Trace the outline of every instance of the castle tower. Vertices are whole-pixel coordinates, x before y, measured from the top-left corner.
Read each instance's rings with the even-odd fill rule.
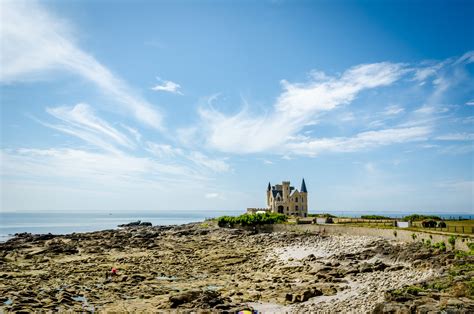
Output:
[[[269,181],[267,189],[267,207],[270,208],[271,204],[271,197],[270,199],[271,191],[271,185]]]
[[[290,181],[283,181],[282,184],[282,190],[283,201],[287,202],[289,198],[290,190]]]
[[[304,178],[303,177],[302,182],[300,192],[302,199],[303,205],[302,210],[305,217],[306,217],[308,210],[308,202],[307,198],[308,194]]]

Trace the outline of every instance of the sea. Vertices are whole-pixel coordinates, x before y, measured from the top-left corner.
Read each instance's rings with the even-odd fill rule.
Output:
[[[0,212],[0,242],[4,242],[18,233],[26,232],[36,234],[44,234],[48,233],[57,234],[68,234],[76,232],[86,232],[110,229],[115,229],[118,225],[136,221],[150,222],[154,225],[177,225],[186,223],[203,221],[209,218],[217,217],[225,215],[237,215],[243,213],[239,211],[202,211],[195,210],[191,211],[155,211],[139,212],[135,211],[131,212]]]
[[[208,210],[178,211],[174,211],[120,212],[4,212],[0,211],[0,242],[4,242],[18,233],[26,232],[36,234],[44,234],[48,233],[57,234],[68,234],[76,232],[86,232],[118,228],[117,225],[140,220],[141,221],[150,222],[154,225],[176,225],[194,222],[199,222],[211,218],[227,215],[238,215],[243,213],[243,211],[220,210]],[[367,211],[363,212],[357,211],[329,211],[327,212],[338,216],[351,217],[360,217],[360,215],[369,215],[373,214],[390,216],[396,218],[405,216],[412,213],[396,212],[377,212]],[[425,214],[436,215],[446,219],[474,219],[474,213],[418,213]]]

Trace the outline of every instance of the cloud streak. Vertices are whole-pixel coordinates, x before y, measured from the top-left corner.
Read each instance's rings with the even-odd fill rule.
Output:
[[[176,94],[183,95],[181,91],[179,90],[181,87],[179,84],[171,81],[162,80],[159,78],[157,79],[161,81],[161,84],[159,84],[151,88],[152,90],[157,91],[161,91],[168,92]]]
[[[1,154],[2,166],[2,176],[6,177],[11,176],[18,178],[24,177],[45,182],[52,178],[56,180],[61,179],[76,182],[100,182],[115,185],[121,182],[129,184],[138,183],[167,183],[194,180],[207,180],[207,178],[188,168],[177,165],[162,163],[147,157],[137,157],[129,155],[104,152],[91,152],[79,149],[60,148],[44,149],[24,149],[2,150]]]
[[[207,132],[206,137],[209,146],[225,152],[240,153],[256,153],[271,150],[275,150],[285,144],[297,135],[304,127],[313,123],[320,114],[334,109],[339,106],[349,103],[355,99],[359,93],[365,90],[392,84],[407,71],[402,64],[384,62],[382,63],[368,64],[352,67],[339,76],[331,77],[324,75],[313,76],[308,83],[290,83],[282,80],[283,91],[273,106],[273,110],[264,115],[256,116],[249,112],[247,108],[235,115],[226,115],[212,108],[201,108],[199,112]]]
[[[431,135],[435,130],[435,124],[450,114],[450,110],[456,106],[443,103],[450,95],[451,90],[472,79],[466,69],[466,65],[472,62],[474,53],[469,52],[460,57],[453,57],[442,61],[409,65],[400,63],[383,62],[353,66],[340,74],[331,76],[321,72],[312,71],[309,80],[303,83],[291,83],[285,80],[281,82],[283,89],[273,105],[268,111],[259,114],[251,111],[247,103],[238,114],[227,114],[216,109],[214,103],[199,109],[201,119],[202,139],[208,147],[224,152],[241,154],[268,153],[315,156],[323,152],[354,151],[412,141],[431,140]],[[371,90],[371,95],[381,95],[383,110],[375,109],[365,114],[353,109],[357,116],[352,112],[343,111],[345,107],[353,103],[363,93]],[[323,124],[348,129],[345,125],[350,124],[353,131],[368,129],[372,131],[336,137],[307,138],[310,132],[317,135],[318,131],[326,132],[321,125]],[[395,100],[397,105],[386,105],[387,101],[385,91]],[[411,102],[415,99],[424,99],[424,103],[406,105],[404,102]],[[419,108],[412,111],[406,109],[415,106]],[[420,82],[419,86],[413,86],[413,81]],[[339,123],[330,123],[331,118],[335,119]],[[391,86],[390,90],[381,88]],[[470,104],[470,100],[462,103]],[[395,96],[392,90],[397,91]]]
[[[96,116],[93,110],[88,104],[81,103],[71,107],[67,107],[65,106],[53,108],[47,108],[46,110],[49,114],[65,123],[63,124],[52,124],[42,123],[46,126],[80,138],[87,142],[110,152],[117,152],[114,144],[128,148],[134,148],[135,146],[128,137],[111,126],[105,121]]]
[[[5,84],[21,81],[41,79],[54,70],[59,70],[71,72],[91,82],[107,96],[111,98],[119,107],[132,114],[138,120],[150,127],[158,129],[163,128],[162,115],[155,107],[140,96],[134,91],[121,79],[114,74],[91,55],[80,49],[76,44],[69,24],[55,16],[38,3],[27,1],[3,1],[2,6],[2,28],[1,26],[2,50],[0,57],[0,81]]]
[[[310,156],[315,156],[323,152],[352,152],[383,146],[400,143],[426,140],[431,132],[431,128],[427,127],[411,127],[409,128],[401,128],[387,129],[376,131],[371,131],[359,133],[352,137],[338,137],[328,138],[310,139],[303,141],[288,144],[288,149],[292,151],[295,154]]]
[[[65,106],[50,108],[46,110],[51,116],[60,121],[60,123],[48,123],[40,121],[43,125],[80,139],[91,146],[86,148],[70,148],[58,147],[46,149],[27,148],[13,149],[5,149],[1,151],[1,176],[19,179],[27,178],[44,182],[51,180],[67,180],[78,184],[82,182],[98,182],[112,186],[136,184],[149,184],[160,188],[168,184],[180,183],[190,185],[209,180],[210,174],[231,171],[230,166],[222,159],[212,158],[200,152],[194,151],[188,152],[171,145],[146,141],[142,142],[140,133],[135,129],[122,125],[130,134],[121,132],[99,117],[89,105],[81,103],[74,106]]]
[[[164,159],[172,159],[175,161],[179,161],[184,164],[186,164],[190,162],[201,171],[205,171],[210,170],[215,173],[229,172],[231,169],[230,165],[223,159],[216,158],[212,158],[202,153],[197,151],[193,151],[187,152],[180,148],[177,148],[167,144],[160,144],[151,142],[147,142],[147,146],[146,150],[154,155],[159,158]]]
[[[474,141],[474,134],[472,133],[451,133],[449,134],[441,135],[436,137],[435,139],[437,140],[446,141]]]

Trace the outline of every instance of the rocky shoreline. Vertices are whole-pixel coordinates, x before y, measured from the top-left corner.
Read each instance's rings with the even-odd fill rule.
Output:
[[[297,233],[261,233],[237,229],[218,228],[214,223],[197,223],[178,226],[158,227],[142,226],[58,236],[21,234],[0,245],[0,309],[5,312],[28,311],[138,312],[193,311],[234,312],[247,309],[265,312],[378,313],[473,313],[474,303],[472,298],[473,256],[465,254],[461,256],[427,247],[419,243],[400,243],[373,237],[353,236],[331,236],[323,234]]]

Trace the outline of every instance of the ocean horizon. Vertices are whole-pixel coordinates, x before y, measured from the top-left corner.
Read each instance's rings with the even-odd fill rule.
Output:
[[[225,215],[233,215],[239,213],[235,211],[177,211],[117,212],[59,212],[49,211],[47,212],[0,212],[0,242],[4,242],[18,233],[26,232],[36,234],[43,234],[47,233],[58,234],[68,234],[76,232],[89,232],[110,229],[115,229],[120,224],[128,223],[134,221],[143,221],[150,222],[154,225],[176,225],[202,221],[209,218]]]
[[[151,222],[154,226],[159,225],[177,225],[195,222],[200,222],[210,218],[226,215],[238,215],[244,213],[244,211],[231,210],[204,210],[200,211],[194,210],[186,210],[180,211],[176,210],[174,211],[112,212],[61,212],[57,211],[39,212],[0,212],[0,242],[4,242],[18,233],[26,232],[36,234],[44,234],[48,233],[57,234],[68,234],[76,232],[89,232],[116,228],[121,224],[127,223],[140,220],[141,221]],[[445,219],[473,219],[474,215],[469,213],[425,212],[390,212],[368,211],[324,211],[337,216],[354,217],[359,217],[362,215],[385,215],[395,218],[399,218],[413,213],[435,215]]]

